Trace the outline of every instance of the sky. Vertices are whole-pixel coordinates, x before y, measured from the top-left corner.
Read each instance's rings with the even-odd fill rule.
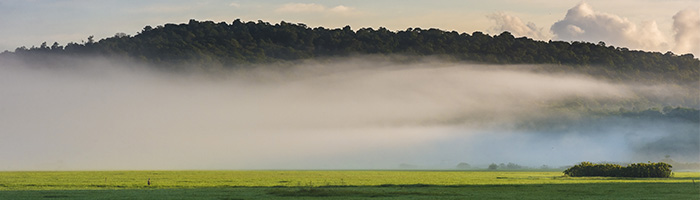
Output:
[[[603,41],[610,45],[660,52],[672,51],[677,54],[692,53],[700,56],[700,0],[562,0],[558,1],[542,0],[523,1],[519,0],[467,0],[399,1],[395,0],[377,1],[360,0],[354,1],[330,0],[326,1],[282,0],[261,1],[243,0],[213,0],[191,1],[175,0],[135,1],[131,0],[115,1],[92,0],[0,0],[0,51],[11,50],[21,46],[38,46],[45,41],[50,44],[56,42],[62,44],[85,41],[91,35],[99,39],[112,36],[116,33],[136,34],[146,25],[155,26],[170,23],[186,23],[189,19],[231,22],[236,19],[247,21],[261,20],[273,23],[282,21],[305,24],[312,27],[320,26],[334,28],[350,25],[354,29],[366,27],[378,28],[383,27],[393,30],[404,30],[410,27],[431,28],[470,33],[477,31],[493,34],[509,31],[517,36],[525,36],[540,40],[557,40],[598,42]]]

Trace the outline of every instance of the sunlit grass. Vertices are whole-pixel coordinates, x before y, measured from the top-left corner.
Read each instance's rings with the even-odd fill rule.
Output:
[[[700,172],[675,172],[672,178],[625,178],[603,177],[564,177],[561,172],[493,171],[74,171],[61,171],[59,172],[0,172],[0,190],[71,190],[116,189],[132,189],[197,188],[226,187],[308,187],[331,186],[377,186],[410,185],[454,186],[465,185],[516,185],[539,184],[571,184],[594,183],[687,183],[696,182],[700,185]],[[152,185],[146,185],[149,178]]]
[[[567,199],[700,199],[700,172],[676,172],[672,178],[652,178],[564,177],[561,172],[545,171],[74,171],[76,172],[0,172],[0,199],[197,199],[369,199]],[[151,185],[146,184],[150,177]]]

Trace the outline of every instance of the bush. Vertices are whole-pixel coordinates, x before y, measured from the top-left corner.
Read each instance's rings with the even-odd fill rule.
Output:
[[[575,177],[593,176],[616,177],[650,177],[665,178],[670,177],[672,166],[666,163],[661,162],[657,163],[641,163],[631,164],[627,167],[623,167],[617,164],[595,164],[588,162],[581,162],[581,163],[565,170],[563,173],[568,176]]]
[[[460,163],[455,167],[458,169],[470,169],[471,167],[472,166],[467,163],[462,162]]]
[[[498,165],[494,163],[493,163],[489,165],[488,168],[490,170],[494,170],[498,169]]]

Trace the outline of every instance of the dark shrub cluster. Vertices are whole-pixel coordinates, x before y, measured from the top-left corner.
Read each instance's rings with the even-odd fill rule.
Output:
[[[581,162],[581,163],[565,170],[563,174],[573,177],[593,176],[616,177],[648,177],[665,178],[670,177],[672,165],[663,162],[655,163],[641,163],[631,164],[626,167],[616,164],[595,164],[588,162]]]

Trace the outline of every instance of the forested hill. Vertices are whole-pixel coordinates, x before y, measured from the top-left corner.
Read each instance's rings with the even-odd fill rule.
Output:
[[[311,58],[371,54],[434,55],[444,56],[456,60],[483,63],[512,64],[549,64],[575,66],[594,66],[609,71],[637,74],[673,74],[669,78],[686,81],[699,81],[700,61],[691,54],[679,55],[669,53],[634,51],[618,47],[608,46],[601,42],[597,44],[585,42],[537,41],[523,37],[517,38],[507,32],[492,36],[479,32],[470,34],[431,29],[409,28],[407,30],[394,32],[383,28],[376,29],[364,28],[354,31],[348,26],[341,28],[331,29],[320,27],[312,28],[305,25],[282,22],[278,24],[271,24],[267,22],[244,22],[235,19],[232,23],[190,20],[187,24],[168,24],[156,27],[146,26],[141,32],[134,36],[119,33],[112,37],[96,41],[91,37],[84,43],[70,43],[64,46],[57,43],[49,46],[45,43],[38,47],[21,47],[12,52],[5,52],[0,54],[7,57],[14,56],[41,63],[42,58],[50,59],[54,55],[83,55],[125,58],[163,66],[173,65],[205,67],[210,66],[233,67],[251,63],[260,63]]]

